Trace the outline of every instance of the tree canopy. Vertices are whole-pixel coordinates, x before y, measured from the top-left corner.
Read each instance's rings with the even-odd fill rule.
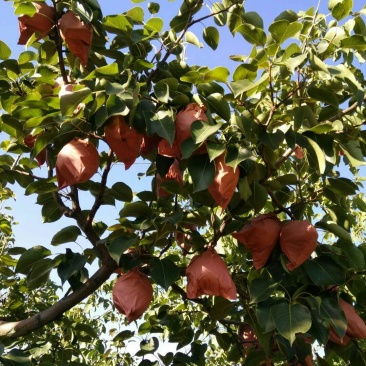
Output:
[[[163,7],[177,9],[170,3],[131,0],[123,13],[106,15],[97,0],[56,0],[48,1],[8,0],[14,7],[14,22],[19,22],[19,43],[25,47],[18,57],[12,57],[12,45],[0,40],[0,128],[2,132],[0,174],[2,207],[11,206],[15,190],[36,199],[33,209],[46,225],[67,216],[69,224],[54,234],[50,243],[20,247],[12,233],[13,217],[4,209],[0,216],[0,301],[0,361],[5,365],[247,365],[366,365],[366,261],[365,227],[366,209],[362,174],[366,154],[365,105],[366,7],[357,9],[352,0],[328,0],[329,14],[323,14],[316,6],[299,12],[289,10],[276,15],[267,29],[259,11],[245,11],[245,1],[229,0],[205,3],[201,0],[177,0],[179,11],[169,13],[171,18],[160,17]],[[250,47],[248,54],[218,54],[219,45],[231,40],[221,37],[225,31],[237,42]],[[200,64],[190,65],[187,51],[199,54],[205,47],[217,54],[217,66],[208,66],[203,52]],[[131,184],[131,167],[139,162],[146,162],[140,185]],[[129,343],[140,336],[139,351],[131,351]]]

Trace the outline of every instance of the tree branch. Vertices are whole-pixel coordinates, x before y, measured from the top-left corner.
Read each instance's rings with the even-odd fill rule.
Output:
[[[280,211],[284,212],[293,220],[295,220],[295,218],[290,209],[287,208],[282,205],[278,200],[272,191],[267,187],[264,188],[266,188],[268,193],[271,198],[273,203],[278,207]]]
[[[290,157],[295,150],[297,148],[291,149],[293,148],[290,148],[285,151],[285,152],[275,163],[275,167],[278,168]]]
[[[27,319],[14,322],[0,322],[0,337],[4,337],[15,338],[27,335],[49,323],[56,320],[67,311],[81,302],[101,286],[107,280],[117,267],[117,263],[111,258],[108,262],[104,263],[102,267],[86,282],[79,288],[68,296],[60,300],[50,307],[43,311]]]
[[[109,174],[112,162],[114,155],[112,150],[109,150],[105,168],[102,176],[100,189],[93,205],[84,224],[84,229],[92,223],[95,216],[103,201],[103,194],[104,196],[107,180],[108,174]]]
[[[58,59],[61,73],[64,84],[68,84],[69,82],[65,67],[62,51],[62,39],[60,33],[60,31],[58,25],[58,21],[59,17],[57,13],[57,15],[55,24],[55,28],[54,39],[58,55]],[[52,0],[53,6],[56,13],[56,1]]]
[[[345,109],[340,111],[334,116],[329,118],[328,120],[331,122],[333,122],[337,120],[338,119],[340,119],[351,112],[353,112],[358,106],[358,102],[356,102],[352,104],[352,105]],[[366,96],[363,100],[365,102],[366,100]]]

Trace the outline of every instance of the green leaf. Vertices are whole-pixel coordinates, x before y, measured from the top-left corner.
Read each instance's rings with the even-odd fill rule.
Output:
[[[75,242],[79,235],[81,235],[81,230],[76,226],[69,226],[62,229],[56,233],[53,237],[51,241],[51,244],[55,246],[65,243],[71,242]]]
[[[216,27],[210,26],[208,27],[206,27],[203,32],[203,39],[209,47],[213,49],[214,50],[216,50],[219,44],[220,39],[220,35],[219,32]]]
[[[228,81],[227,80],[230,74],[229,70],[225,67],[219,66],[205,73],[203,78],[205,82],[209,82],[213,81],[222,82],[224,83]]]
[[[259,87],[263,85],[264,86],[268,85],[269,75],[268,73],[264,73],[256,82],[252,82],[251,80],[242,80],[231,82],[230,81],[230,86],[233,91],[234,95],[234,97],[236,97],[245,92],[250,92],[254,91]]]
[[[27,285],[29,289],[34,289],[38,288],[42,286],[48,281],[51,270],[54,268],[54,263],[51,259],[47,258],[43,258],[38,260],[38,261],[34,263],[30,271],[27,275]]]
[[[240,163],[241,162],[251,157],[252,155],[252,151],[246,148],[235,145],[228,145],[226,154],[225,158],[225,162],[228,166],[232,167],[235,171],[237,167]]]
[[[169,342],[178,342],[177,349],[179,349],[189,344],[192,340],[194,336],[194,332],[190,326],[189,327],[185,326],[187,327],[179,328],[175,331],[177,332],[171,333],[169,335]]]
[[[352,35],[349,37],[343,38],[341,41],[341,47],[347,49],[353,49],[361,52],[366,51],[366,37],[361,35]]]
[[[136,202],[128,203],[120,212],[119,214],[121,218],[127,217],[146,218],[150,216],[152,212],[148,205],[147,206],[146,202],[139,201]]]
[[[263,29],[253,26],[255,25],[247,24],[242,24],[234,30],[239,33],[243,36],[245,40],[251,44],[258,46],[264,46],[266,41],[266,35]]]
[[[87,23],[90,23],[93,19],[93,12],[92,10],[86,3],[78,1],[79,0],[73,0],[71,7],[71,9],[75,14],[79,16],[81,20]]]
[[[353,167],[364,166],[366,165],[361,148],[360,143],[358,140],[354,140],[348,139],[341,142],[340,145],[351,166]]]
[[[4,42],[0,40],[0,59],[3,60],[8,60],[11,55],[11,50]]]
[[[63,216],[63,212],[62,212],[57,204],[57,203],[52,200],[44,204],[42,208],[42,218],[44,223],[54,222],[58,220]]]
[[[310,138],[307,138],[308,143],[309,141],[309,145],[308,149],[313,159],[317,164],[317,168],[320,174],[323,174],[325,170],[326,164],[325,155],[323,151],[315,141]]]
[[[124,35],[126,31],[127,32],[133,29],[133,24],[130,18],[129,18],[122,14],[118,15],[106,16],[103,20],[103,26],[105,27],[106,31],[111,33]]]
[[[313,53],[310,53],[309,58],[311,66],[314,71],[322,71],[328,74],[329,74],[329,72],[326,64],[319,58]]]
[[[281,44],[286,40],[289,38],[294,37],[300,32],[302,28],[302,24],[295,22],[290,23],[289,21],[285,20],[278,20],[273,23],[269,26],[269,30],[277,43]]]
[[[346,17],[351,13],[353,6],[353,0],[329,0],[328,4],[328,8],[331,12],[333,17],[338,21]]]
[[[262,327],[264,332],[266,333],[271,331],[275,329],[275,325],[272,316],[271,312],[271,308],[275,302],[275,301],[270,299],[270,300],[265,302],[259,303],[257,305],[256,314],[258,321],[259,325]]]
[[[250,12],[244,12],[244,14],[242,14],[243,23],[247,23],[261,29],[263,29],[264,25],[263,19],[261,17],[257,12],[252,11]]]
[[[322,286],[340,285],[346,281],[345,273],[341,267],[340,267],[329,257],[322,256],[305,262],[305,268],[308,275],[314,284]]]
[[[139,239],[137,235],[133,234],[131,235],[121,235],[116,238],[112,241],[108,247],[108,250],[111,257],[115,260],[117,264],[119,264],[120,258],[123,253],[131,247],[135,245]]]
[[[209,315],[213,321],[217,321],[226,317],[229,313],[233,307],[233,303],[225,298],[219,296],[215,296],[213,305],[209,311]]]
[[[156,84],[154,87],[154,92],[158,100],[162,103],[167,103],[169,100],[169,85],[164,83],[163,84],[159,83],[161,84]]]
[[[83,268],[87,261],[87,257],[77,253],[72,252],[68,247],[66,253],[61,262],[58,266],[57,271],[63,285],[71,277],[79,272]]]
[[[150,18],[145,25],[145,27],[147,30],[160,33],[162,31],[164,24],[163,20],[160,18]],[[151,4],[150,2],[149,4]]]
[[[155,257],[150,260],[151,265],[151,269],[150,274],[152,279],[159,285],[166,290],[168,290],[169,286],[173,283],[178,279],[180,274],[180,270],[172,261],[167,258],[159,259]]]
[[[365,258],[362,251],[357,247],[351,244],[347,243],[341,243],[339,244],[342,249],[343,255],[346,257],[349,264],[349,268],[353,268],[359,271],[360,271],[364,270],[366,265],[365,260]]]
[[[24,351],[17,349],[12,349],[11,351],[0,358],[1,361],[3,362],[5,366],[31,366],[32,364],[30,358],[31,357],[24,352]]]
[[[194,193],[207,189],[211,183],[215,175],[215,167],[214,163],[210,161],[207,155],[203,154],[201,155],[197,155],[193,157],[188,160],[188,171],[192,178],[194,189]]]
[[[144,340],[140,342],[140,351],[138,351],[136,355],[141,357],[142,356],[149,354],[153,354],[158,348],[159,346],[159,342],[157,338],[155,337],[153,337],[149,340]]]
[[[212,161],[217,157],[221,155],[225,152],[226,148],[225,145],[210,141],[208,141],[207,144],[208,156],[209,154],[210,161]]]
[[[60,104],[61,114],[64,116],[72,116],[74,111],[81,102],[85,101],[85,99],[91,96],[91,91],[89,88],[85,87],[84,88],[74,91],[65,93],[65,94],[60,97]]]
[[[116,182],[111,188],[111,193],[115,199],[125,202],[131,202],[133,199],[133,193],[131,188],[126,184],[122,182]]]
[[[52,254],[50,250],[42,246],[36,246],[34,247],[29,249],[24,252],[20,257],[16,266],[15,271],[16,273],[20,273],[25,275],[28,274],[32,267],[37,261],[46,257]]]
[[[278,283],[276,283],[270,278],[255,278],[250,282],[249,287],[250,296],[251,300],[250,303],[257,303],[265,300],[269,298],[278,286]]]
[[[328,178],[328,182],[329,184],[328,188],[338,195],[342,195],[346,196],[350,195],[354,195],[358,189],[358,186],[349,179],[345,178]]]
[[[109,76],[113,75],[118,74],[119,70],[118,68],[118,64],[115,62],[112,63],[95,69],[95,73],[101,76]]]
[[[35,52],[29,51],[23,51],[19,56],[18,61],[19,65],[26,64],[31,61],[33,61],[37,59],[37,55]]]
[[[37,8],[31,3],[21,3],[15,8],[14,13],[16,15],[27,15],[30,17],[31,17],[37,12]]]
[[[155,14],[159,12],[160,8],[160,4],[158,3],[153,2],[149,2],[148,5],[148,10],[150,13],[151,14]]]
[[[230,121],[230,108],[228,103],[225,99],[223,95],[219,93],[214,93],[206,97],[206,99],[212,112],[214,112],[221,117],[226,121]]]
[[[203,141],[207,140],[207,138],[215,133],[221,128],[222,124],[218,124],[212,125],[206,122],[197,120],[193,122],[190,128],[191,130],[192,137],[196,144],[202,143]]]
[[[322,298],[319,309],[320,311],[320,316],[328,322],[334,329],[338,335],[342,338],[345,334],[347,327],[347,320],[341,308],[338,303],[335,299],[330,297]]]
[[[139,23],[143,21],[144,19],[144,12],[142,8],[140,7],[134,7],[126,12],[126,16],[132,19],[134,22]]]
[[[307,90],[310,97],[330,105],[336,108],[340,107],[339,106],[339,102],[336,94],[331,90],[324,87],[321,87],[309,86],[308,90]]]
[[[311,315],[309,309],[305,306],[301,304],[290,304],[286,302],[282,302],[275,305],[271,308],[271,314],[275,323],[276,327],[278,331],[284,338],[289,340],[291,346],[296,339],[296,333],[306,333],[310,329],[311,325]]]
[[[292,73],[294,73],[296,69],[297,68],[306,60],[307,56],[306,54],[302,55],[299,55],[294,57],[290,57],[284,61],[280,63],[279,64],[279,65],[283,65],[287,67],[288,70]]]
[[[366,203],[360,196],[356,196],[358,197],[353,198],[353,202],[357,207],[360,210],[364,212],[366,212]]]
[[[175,133],[174,114],[172,110],[160,110],[152,117],[150,126],[151,128],[151,133],[156,133],[160,136],[168,141],[171,146],[172,146],[174,139]]]
[[[39,194],[53,192],[57,191],[57,187],[54,183],[45,181],[42,181],[38,180],[40,181],[35,181],[29,184],[26,188],[25,192],[25,196],[27,196],[35,193]]]
[[[201,42],[200,42],[198,38],[193,32],[189,31],[188,30],[185,34],[185,36],[186,42],[190,43],[200,48],[204,47],[203,46]]]
[[[249,203],[254,207],[256,213],[258,213],[265,205],[267,201],[268,195],[267,189],[260,184],[256,182],[255,181],[251,187],[251,189],[252,193],[249,199]]]
[[[124,341],[128,339],[129,339],[134,336],[135,332],[133,331],[128,330],[124,330],[119,333],[113,338],[113,342]]]
[[[330,232],[341,239],[349,243],[352,243],[352,239],[350,233],[340,226],[334,222],[329,220],[327,221],[323,221],[323,220],[318,222],[314,225],[318,228],[320,228]]]
[[[245,178],[240,178],[239,181],[238,189],[240,194],[240,198],[244,200],[245,201],[247,201],[252,194],[248,180],[248,177],[243,177]]]

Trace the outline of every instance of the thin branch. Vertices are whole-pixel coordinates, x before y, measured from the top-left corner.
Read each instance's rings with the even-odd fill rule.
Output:
[[[275,105],[274,100],[274,90],[272,80],[272,62],[270,62],[269,67],[269,82],[270,92],[270,96],[272,105],[273,108]]]
[[[300,80],[297,84],[296,88],[291,91],[284,99],[279,101],[275,106],[276,109],[282,105],[286,101],[292,97],[303,85],[304,84],[303,80],[301,83]]]
[[[159,259],[172,245],[173,243],[173,233],[170,233],[168,238],[168,242],[165,247],[161,250],[158,256]]]
[[[35,175],[34,174],[19,170],[15,169],[12,168],[14,167],[9,168],[5,166],[4,165],[1,169],[6,172],[14,172],[23,175],[31,177],[38,180],[46,180],[48,179],[44,177],[40,177]]]
[[[111,259],[101,267],[99,269],[89,280],[67,297],[60,300],[50,307],[27,319],[14,322],[0,322],[0,337],[5,337],[14,338],[27,335],[49,323],[56,320],[67,311],[81,302],[99,288],[102,284],[106,282],[117,267],[117,263]]]
[[[61,73],[64,84],[68,84],[69,82],[65,67],[62,51],[62,40],[58,24],[58,14],[55,23],[55,30],[54,34],[55,36],[54,38],[57,51],[58,55],[58,59]],[[53,6],[56,11],[56,1],[52,0]]]
[[[181,295],[181,296],[184,301],[189,300],[198,304],[203,305],[205,311],[210,311],[205,307],[205,303],[204,299],[197,298],[193,299],[188,299],[187,296],[186,292],[179,286],[175,283],[174,282],[171,286],[174,291]]]
[[[357,109],[358,105],[358,102],[356,102],[352,104],[352,105],[345,109],[340,111],[334,116],[329,118],[328,120],[331,122],[333,122],[337,120],[338,119],[340,119],[351,112],[352,112]],[[365,102],[366,100],[366,96],[363,101]]]
[[[107,181],[108,175],[110,171],[114,155],[112,150],[109,150],[105,168],[102,176],[100,189],[93,205],[91,209],[83,227],[84,229],[88,226],[90,226],[98,210],[102,204],[103,200],[103,196],[105,192]]]
[[[271,198],[274,205],[278,207],[280,211],[284,212],[293,220],[295,220],[295,218],[290,209],[287,208],[282,205],[278,200],[272,191],[267,187],[264,188],[266,188],[268,193]]]
[[[295,149],[296,148],[290,148],[285,151],[285,152],[275,163],[275,167],[278,168],[294,153]]]

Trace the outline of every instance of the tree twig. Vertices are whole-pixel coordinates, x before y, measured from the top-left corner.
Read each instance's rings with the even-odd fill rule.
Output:
[[[56,12],[56,1],[52,0],[53,6],[55,10],[56,15],[57,14],[55,24],[55,30],[54,34],[55,36],[55,43],[58,55],[58,59],[61,73],[64,84],[68,84],[69,82],[65,67],[62,51],[62,40],[58,24],[58,14]]]
[[[8,322],[0,321],[0,337],[6,337],[15,338],[27,335],[49,323],[56,320],[67,311],[81,302],[101,286],[107,280],[117,267],[117,263],[111,258],[108,262],[104,263],[92,277],[67,297],[60,300],[50,307],[29,318],[14,322]]]
[[[105,167],[102,175],[101,184],[100,188],[94,203],[92,207],[84,224],[84,229],[92,224],[94,218],[103,201],[103,196],[105,192],[107,181],[108,175],[110,171],[112,162],[113,160],[114,154],[112,150],[109,150],[109,151]]]

